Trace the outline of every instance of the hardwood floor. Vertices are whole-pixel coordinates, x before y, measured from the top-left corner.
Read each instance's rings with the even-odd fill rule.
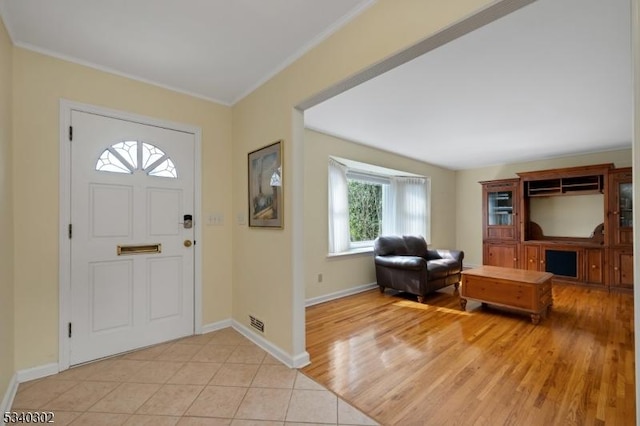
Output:
[[[425,304],[420,304],[410,296],[374,290],[307,308],[307,347],[312,363],[302,371],[384,425],[635,425],[635,404],[633,296],[599,291],[573,286],[553,286],[554,304],[548,317],[534,327],[529,316],[482,306],[470,300],[464,313],[460,308],[458,296],[450,287],[428,297]]]

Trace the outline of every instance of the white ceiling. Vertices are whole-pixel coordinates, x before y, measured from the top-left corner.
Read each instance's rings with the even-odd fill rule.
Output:
[[[538,0],[530,5],[305,111],[306,127],[455,170],[631,147],[632,90],[630,36],[630,0]]]
[[[371,4],[373,0],[69,0],[0,0],[0,13],[14,43],[19,46],[226,104],[232,104],[249,93]]]
[[[631,147],[631,101],[630,0],[539,0],[522,9],[305,111],[306,126],[355,141],[452,169],[460,169]],[[367,0],[0,0],[0,13],[15,45],[229,105],[238,101],[374,2]]]

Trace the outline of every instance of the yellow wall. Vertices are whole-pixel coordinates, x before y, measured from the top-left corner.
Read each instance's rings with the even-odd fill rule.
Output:
[[[304,282],[294,282],[295,266],[291,261],[294,241],[292,212],[293,194],[293,179],[303,179],[302,172],[293,174],[292,158],[303,161],[303,156],[293,154],[303,149],[302,137],[293,132],[301,125],[295,119],[293,108],[310,97],[410,46],[493,2],[488,0],[461,0],[454,2],[446,0],[419,1],[413,0],[380,0],[354,20],[238,103],[233,108],[233,206],[235,213],[247,214],[247,153],[279,139],[284,139],[284,160],[285,226],[283,230],[258,230],[240,224],[234,233],[233,256],[234,285],[233,292],[233,319],[248,326],[248,314],[255,314],[265,322],[265,337],[278,347],[294,356],[298,354],[294,321],[303,321],[293,303],[297,286],[304,287]],[[305,245],[314,243],[305,238]],[[304,223],[305,230],[311,225]]]
[[[248,314],[254,314],[265,322],[265,336],[271,343],[292,355],[297,355],[294,339],[294,292],[303,282],[295,282],[293,216],[292,205],[303,197],[306,204],[314,192],[294,198],[294,179],[313,179],[317,177],[296,170],[293,160],[305,162],[307,148],[296,131],[301,124],[293,108],[307,99],[495,2],[491,0],[379,0],[360,16],[231,108],[16,48],[13,57],[13,165],[15,229],[20,230],[20,238],[15,240],[15,369],[27,368],[57,361],[58,293],[58,100],[62,98],[199,126],[203,129],[202,165],[203,212],[222,212],[226,219],[224,227],[203,227],[203,323],[210,323],[231,317],[248,326]],[[608,161],[601,156],[567,159],[457,173],[447,182],[448,172],[440,172],[448,185],[442,190],[434,184],[434,216],[448,222],[432,226],[433,243],[465,249],[467,261],[481,262],[481,202],[478,181],[513,176],[513,172]],[[280,139],[284,139],[284,230],[256,229],[247,227],[247,153]],[[305,248],[315,244],[326,245],[326,232],[318,242],[312,237],[316,224],[304,217]],[[324,267],[317,254],[304,253],[305,277],[315,277],[314,267]],[[244,216],[245,223],[238,222],[238,215]],[[457,206],[455,218],[450,209]]]
[[[15,229],[20,230],[15,242],[15,365],[18,370],[58,361],[58,305],[59,129],[59,102],[62,98],[196,126],[202,128],[202,188],[204,212],[222,212],[227,219],[231,217],[231,187],[227,183],[231,174],[231,108],[46,56],[19,48],[14,48],[13,79],[14,83],[13,116],[15,141],[14,156]],[[229,319],[231,312],[231,224],[218,227],[203,227],[203,241],[199,242],[203,255],[203,324]]]
[[[613,163],[617,167],[627,167],[632,165],[631,149],[627,149],[583,155],[504,165],[461,171],[456,172],[457,200],[457,245],[465,251],[465,264],[470,265],[482,265],[482,196],[481,185],[477,182],[488,180],[510,178],[516,178],[518,172],[523,172],[568,167],[608,163]]]
[[[411,159],[351,142],[308,129],[305,133],[304,148],[304,191],[305,195],[304,210],[305,237],[310,243],[305,246],[305,277],[306,299],[318,297],[377,281],[371,253],[327,258],[328,248],[328,165],[327,160],[330,155],[430,177],[432,192],[432,235],[430,247],[454,248],[455,240],[455,216],[451,214],[455,208],[455,172]],[[318,283],[317,277],[319,273],[323,274],[323,283]]]
[[[13,216],[12,179],[11,175],[12,165],[11,159],[12,151],[12,117],[11,108],[12,92],[11,88],[13,56],[11,42],[6,32],[4,25],[0,19],[0,401],[14,373],[14,319],[13,234]]]
[[[292,354],[292,275],[291,187],[286,180],[291,168],[293,107],[310,96],[415,43],[491,2],[487,0],[461,0],[452,4],[446,1],[381,0],[355,20],[239,103],[232,109],[160,88],[18,48],[13,47],[13,118],[13,181],[15,221],[12,228],[22,230],[14,245],[14,297],[15,369],[28,368],[58,361],[58,200],[59,102],[61,98],[198,126],[203,130],[202,159],[203,212],[222,212],[227,219],[223,227],[203,227],[203,323],[210,323],[232,317],[246,325],[248,314],[253,313],[267,322],[266,337],[277,346]],[[236,222],[236,214],[247,214],[246,156],[248,152],[282,138],[284,142],[285,176],[285,228],[279,231],[251,229]]]

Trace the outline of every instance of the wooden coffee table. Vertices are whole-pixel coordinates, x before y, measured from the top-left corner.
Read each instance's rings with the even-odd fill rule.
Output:
[[[552,286],[551,281],[553,274],[546,272],[542,272],[491,266],[486,266],[462,271],[462,282],[460,292],[460,307],[465,310],[468,298],[484,303],[504,307],[530,313],[532,324],[537,325],[542,317],[546,317],[547,312],[552,304]]]

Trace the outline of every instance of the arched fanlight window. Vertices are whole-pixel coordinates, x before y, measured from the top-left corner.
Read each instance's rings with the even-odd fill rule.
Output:
[[[97,161],[95,168],[98,171],[131,174],[139,170],[143,171],[150,176],[155,176],[171,178],[177,178],[177,172],[173,161],[158,147],[144,142],[136,141],[123,141],[115,144],[104,150]]]

